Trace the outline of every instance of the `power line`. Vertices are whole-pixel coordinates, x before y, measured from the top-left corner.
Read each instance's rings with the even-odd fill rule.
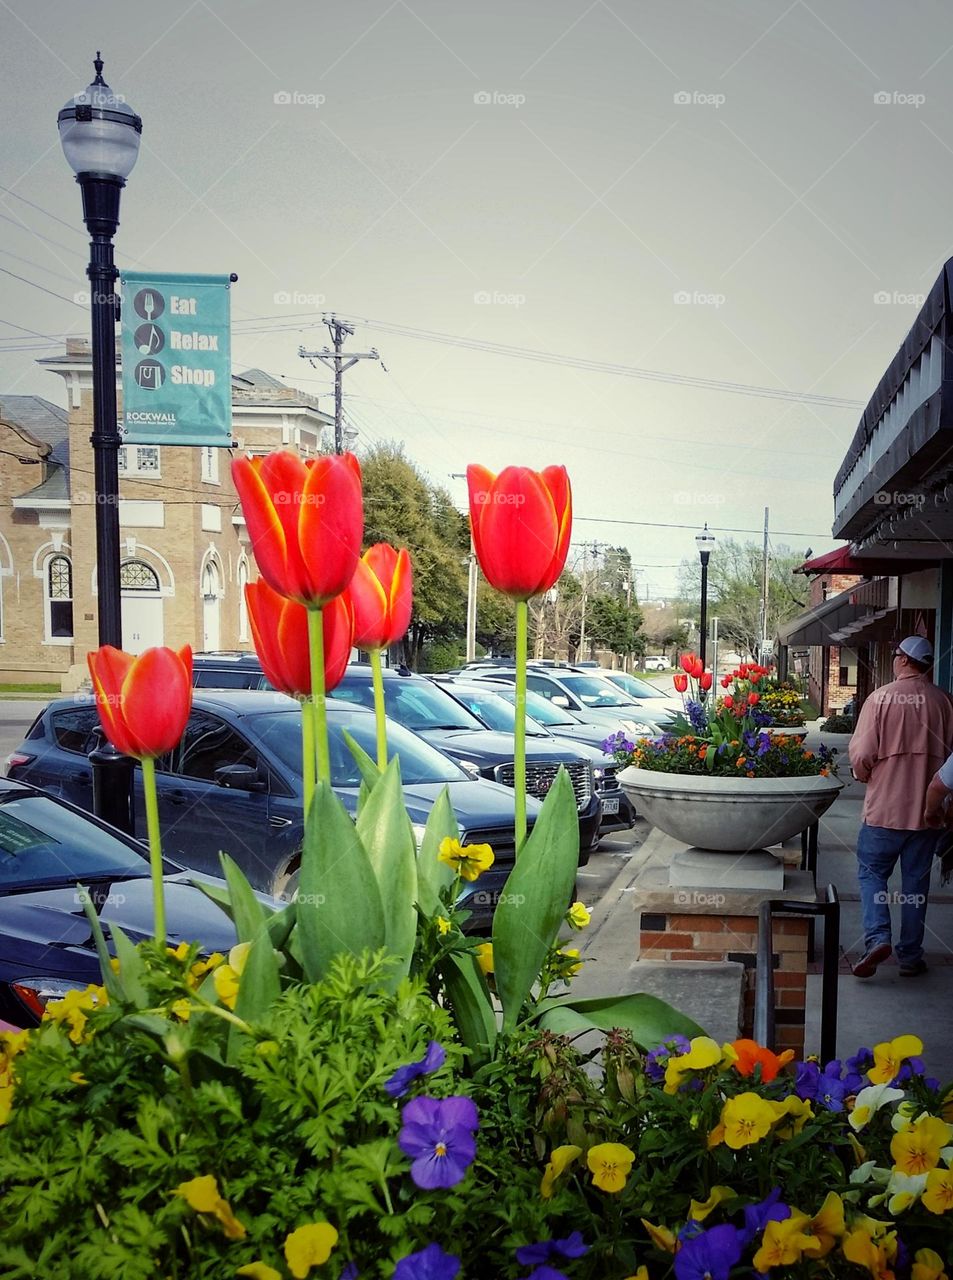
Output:
[[[9,195],[52,219],[83,238],[84,234],[79,228],[46,209],[12,189],[0,183],[0,189]]]
[[[697,530],[697,524],[689,524],[617,519],[602,517],[586,517],[573,513],[573,522],[590,522],[606,524],[688,530]],[[777,535],[782,536],[833,540],[830,533],[778,530],[773,530]],[[708,526],[712,532],[763,534],[762,528],[748,528],[725,526]]]
[[[80,303],[63,295],[56,293],[33,281],[25,277],[20,276],[6,268],[0,266],[0,272],[39,290],[40,291],[60,300],[85,310]]]

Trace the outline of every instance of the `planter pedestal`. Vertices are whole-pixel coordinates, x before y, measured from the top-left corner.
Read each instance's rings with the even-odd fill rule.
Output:
[[[695,847],[679,846],[672,854],[669,866],[669,884],[677,888],[718,889],[726,891],[764,890],[773,893],[783,891],[785,867],[782,859],[764,850],[740,853],[716,852]]]

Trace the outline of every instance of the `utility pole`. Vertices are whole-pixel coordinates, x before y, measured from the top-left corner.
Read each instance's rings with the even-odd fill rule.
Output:
[[[334,372],[335,392],[334,453],[339,454],[344,453],[343,398],[343,373],[362,359],[380,360],[380,355],[374,347],[370,351],[344,354],[342,350],[345,337],[354,335],[354,327],[339,320],[332,314],[324,318],[332,338],[334,350],[308,351],[303,347],[299,347],[299,357],[307,359],[313,366],[316,359]]]
[[[763,544],[762,559],[762,577],[759,619],[759,652],[755,659],[760,663],[766,651],[767,645],[767,636],[769,601],[769,508],[765,506],[764,513]]]
[[[468,583],[466,625],[466,662],[475,660],[477,609],[477,601],[479,572],[474,540],[471,527],[470,534],[470,546],[468,570]],[[450,473],[452,479],[466,479],[466,473]],[[467,516],[469,524],[469,516],[466,512]]]

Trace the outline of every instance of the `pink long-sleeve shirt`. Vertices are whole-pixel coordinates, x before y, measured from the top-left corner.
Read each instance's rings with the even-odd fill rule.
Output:
[[[904,675],[874,691],[864,703],[849,747],[849,759],[856,778],[867,783],[862,818],[867,825],[903,830],[925,829],[924,804],[927,787],[953,749],[953,698],[935,686],[927,675]]]

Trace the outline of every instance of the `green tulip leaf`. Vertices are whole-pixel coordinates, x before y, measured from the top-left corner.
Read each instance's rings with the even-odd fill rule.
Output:
[[[381,777],[382,773],[375,761],[357,742],[347,731],[343,729],[343,737],[357,764],[363,781],[371,791]]]
[[[77,892],[90,925],[99,961],[103,984],[110,998],[123,1001],[126,997],[121,980],[110,963],[111,959],[100,922],[87,887],[77,883]]]
[[[518,855],[495,910],[492,934],[496,986],[503,1006],[503,1029],[513,1031],[570,903],[578,867],[579,844],[576,799],[567,771],[561,767],[531,832]]]
[[[439,860],[440,845],[445,838],[459,840],[460,835],[459,826],[450,799],[449,787],[445,786],[440,793],[428,817],[422,842],[417,857],[419,902],[426,915],[433,917],[441,908],[441,891],[450,886],[456,876],[451,866]]]
[[[440,969],[458,1033],[468,1051],[471,1070],[481,1066],[492,1057],[497,1035],[496,1018],[487,984],[473,955],[448,953],[440,962]]]
[[[301,964],[307,980],[314,983],[326,975],[332,957],[341,953],[359,954],[366,949],[375,951],[385,946],[384,910],[374,868],[352,820],[327,782],[319,781],[316,786],[305,828],[297,900],[297,926],[295,933],[300,949]]]
[[[116,955],[119,962],[119,975],[125,998],[139,1009],[148,1007],[150,1000],[142,981],[144,967],[139,951],[124,933],[118,925],[110,923],[108,927],[114,943]]]
[[[248,1022],[254,1022],[263,1018],[280,994],[280,978],[277,955],[267,925],[263,923],[256,937],[252,940],[239,981],[238,995],[234,1011],[237,1016]]]
[[[229,918],[234,920],[231,892],[227,886],[216,884],[207,883],[195,878],[191,878],[190,883],[204,894],[209,900],[222,909]],[[265,915],[272,915],[276,910],[266,902],[258,900]],[[220,853],[220,857],[227,856]]]
[[[383,909],[385,937],[384,943],[389,953],[398,960],[392,978],[394,985],[409,973],[416,937],[417,916],[414,907],[418,894],[415,838],[403,797],[398,758],[394,756],[369,795],[356,820],[356,829],[375,873]]]
[[[238,942],[250,942],[257,938],[265,925],[267,917],[262,904],[256,895],[247,878],[231,857],[223,851],[219,855],[224,877],[228,885],[228,892],[232,918],[235,925]]]
[[[628,1031],[640,1049],[651,1049],[678,1034],[690,1039],[707,1033],[696,1024],[664,1001],[644,992],[627,995],[587,998],[562,997],[541,1002],[536,1013],[536,1019],[541,1027],[555,1034],[573,1035],[592,1030],[607,1032],[617,1028]]]

